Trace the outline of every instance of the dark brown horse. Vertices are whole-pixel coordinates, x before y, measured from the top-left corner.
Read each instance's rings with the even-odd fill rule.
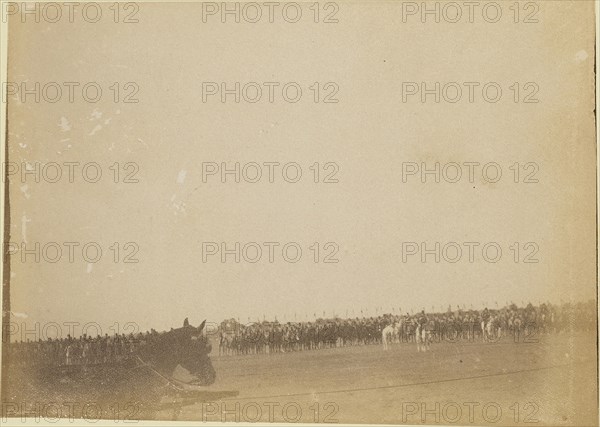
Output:
[[[215,382],[216,374],[209,357],[212,347],[202,332],[205,325],[205,321],[198,327],[191,326],[186,317],[183,328],[172,329],[168,332],[151,334],[139,350],[138,356],[152,370],[177,386],[184,388],[198,386],[208,386]]]

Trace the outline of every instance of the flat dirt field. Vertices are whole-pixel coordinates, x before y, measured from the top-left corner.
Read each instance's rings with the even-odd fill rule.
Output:
[[[338,348],[280,354],[212,357],[218,380],[202,396],[178,395],[163,398],[156,418],[166,420],[230,421],[246,422],[355,423],[493,425],[578,425],[589,426],[598,425],[596,336],[593,332],[574,335],[540,335],[537,343],[524,343],[505,338],[496,343],[469,342],[433,343],[429,352],[419,354],[414,343],[395,344],[386,353],[377,345]]]

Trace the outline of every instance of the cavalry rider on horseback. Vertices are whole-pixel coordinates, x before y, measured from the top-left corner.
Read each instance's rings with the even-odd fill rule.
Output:
[[[427,324],[430,322],[423,309],[417,319],[417,325],[416,336],[417,348],[418,352],[424,351],[423,352],[427,351],[429,344],[429,339],[428,335]]]
[[[485,307],[481,315],[481,323],[482,335],[484,340],[487,340],[487,326],[490,320],[490,315],[489,311],[487,307]]]

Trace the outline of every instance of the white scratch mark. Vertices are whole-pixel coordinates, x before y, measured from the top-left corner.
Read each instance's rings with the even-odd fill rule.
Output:
[[[88,274],[92,272],[93,266],[93,264],[89,263],[87,265],[87,269],[86,271]]]
[[[31,218],[27,218],[26,214],[23,214],[21,219],[22,237],[23,242],[26,244],[28,243],[27,240],[27,223],[31,222]]]
[[[102,127],[101,125],[96,125],[92,131],[88,134],[88,136],[92,136],[103,128]]]
[[[181,170],[178,175],[177,179],[177,183],[179,184],[183,184],[185,180],[187,172],[186,170]]]
[[[28,318],[28,315],[26,313],[16,312],[12,312],[11,310],[11,314],[16,317],[21,318]]]
[[[24,185],[20,187],[20,189],[24,195],[26,199],[28,199],[30,198],[30,194],[28,192],[28,186],[29,185],[25,184]]]
[[[60,121],[59,126],[63,132],[66,132],[71,130],[71,125],[67,118],[63,117],[61,117]]]
[[[179,213],[184,214],[186,214],[186,203],[183,201],[177,203],[173,203],[173,207],[174,211],[173,210],[174,215],[178,215]]]
[[[580,50],[580,51],[576,53],[575,57],[575,61],[578,63],[580,63],[584,61],[589,57],[588,53],[584,50]]]
[[[97,120],[101,118],[102,116],[102,112],[101,112],[96,109],[95,108],[91,114],[91,116],[90,121],[95,120]]]

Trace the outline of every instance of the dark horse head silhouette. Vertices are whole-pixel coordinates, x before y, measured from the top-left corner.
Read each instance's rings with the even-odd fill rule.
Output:
[[[205,325],[205,321],[198,327],[191,326],[186,317],[183,327],[162,333],[152,333],[140,352],[140,358],[151,366],[157,372],[171,380],[191,386],[208,386],[215,382],[216,374],[209,357],[212,347],[202,332]]]

